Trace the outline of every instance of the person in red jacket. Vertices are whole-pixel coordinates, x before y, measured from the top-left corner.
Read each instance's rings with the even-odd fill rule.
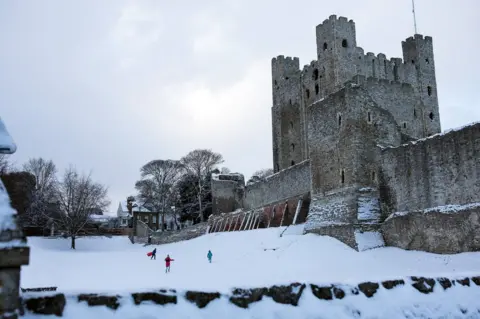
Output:
[[[171,256],[167,255],[166,259],[165,257],[166,267],[166,271],[164,272],[168,273],[166,272],[170,272],[170,262],[175,260],[169,257]]]

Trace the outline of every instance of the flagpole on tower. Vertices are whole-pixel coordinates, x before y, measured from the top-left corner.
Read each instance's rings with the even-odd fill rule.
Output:
[[[417,33],[417,27],[416,20],[415,9],[415,5],[414,1],[416,0],[412,0],[412,9],[414,24],[414,30],[416,35]]]

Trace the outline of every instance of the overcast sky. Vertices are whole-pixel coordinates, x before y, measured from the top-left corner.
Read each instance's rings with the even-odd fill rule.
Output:
[[[134,183],[139,177],[139,168],[151,159],[178,159],[194,148],[209,148],[224,155],[225,166],[248,177],[255,170],[272,166],[271,135],[271,58],[280,54],[299,57],[302,67],[316,57],[315,27],[333,13],[356,21],[357,43],[367,52],[384,53],[389,57],[402,57],[401,41],[414,34],[410,0],[337,0],[333,1],[281,0],[241,0],[127,1],[121,0],[35,1],[0,1],[0,114],[19,148],[12,159],[19,165],[31,157],[42,157],[53,160],[62,172],[70,163],[87,172],[91,170],[95,179],[109,186],[112,210],[116,210],[118,202],[134,192]],[[480,120],[479,52],[480,0],[416,0],[418,32],[433,37],[442,130]]]

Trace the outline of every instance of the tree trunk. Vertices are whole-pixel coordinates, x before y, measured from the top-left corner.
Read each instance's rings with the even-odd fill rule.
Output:
[[[75,246],[75,236],[73,236],[75,235],[71,236],[71,249],[76,249]]]
[[[204,216],[202,208],[201,195],[201,191],[202,189],[201,184],[201,180],[199,177],[199,181],[198,185],[199,189],[198,195],[199,205],[199,212],[201,221],[204,222]]]
[[[163,211],[162,216],[162,228],[161,226],[162,232],[166,230],[165,227],[165,214]]]

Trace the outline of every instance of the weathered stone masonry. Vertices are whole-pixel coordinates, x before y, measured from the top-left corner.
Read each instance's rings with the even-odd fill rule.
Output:
[[[440,135],[424,139],[397,147],[383,149],[381,159],[381,169],[384,210],[384,215],[399,211],[412,211],[450,204],[466,204],[480,201],[480,122],[472,125]]]
[[[432,38],[416,34],[402,42],[403,58],[388,58],[382,53],[376,55],[357,46],[355,23],[351,20],[333,15],[316,27],[317,59],[301,69],[298,57],[278,56],[272,59],[272,113],[273,165],[275,174],[263,181],[245,187],[242,209],[255,213],[259,223],[238,228],[242,230],[254,227],[285,226],[295,222],[290,218],[302,210],[301,221],[306,220],[305,231],[332,236],[355,248],[359,237],[366,232],[382,233],[388,245],[403,247],[417,247],[418,237],[451,231],[443,223],[429,223],[437,228],[428,230],[417,213],[415,221],[416,229],[407,239],[388,232],[395,232],[396,227],[380,227],[387,217],[396,211],[414,211],[444,205],[454,205],[480,202],[479,128],[478,124],[443,135],[435,135],[441,132]],[[477,249],[475,243],[460,244],[450,249],[451,245],[434,236],[438,244],[421,248],[440,252]],[[230,206],[239,209],[239,201],[230,190],[227,197],[220,190],[212,195],[226,198]],[[456,220],[455,227],[465,227],[461,220]],[[452,231],[452,233],[470,233],[477,225],[467,231]],[[215,219],[230,218],[227,214],[220,216]],[[468,215],[462,212],[460,219]],[[430,236],[424,242],[432,242]],[[447,242],[449,236],[443,236]]]

